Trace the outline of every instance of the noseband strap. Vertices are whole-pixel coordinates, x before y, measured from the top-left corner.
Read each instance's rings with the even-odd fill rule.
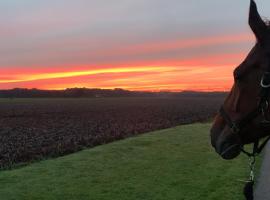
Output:
[[[241,120],[235,121],[231,120],[231,119],[225,110],[223,106],[222,105],[219,112],[220,114],[226,122],[227,124],[230,128],[232,132],[232,133],[241,135],[240,134],[241,130],[249,123],[258,116],[260,115],[260,113],[261,109],[259,107],[255,109],[255,110],[251,112],[243,118]]]

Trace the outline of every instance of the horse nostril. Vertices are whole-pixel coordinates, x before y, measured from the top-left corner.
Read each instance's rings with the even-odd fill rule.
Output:
[[[215,138],[215,148],[217,153],[224,159],[229,160],[234,158],[238,156],[241,152],[241,141],[238,135],[236,134],[231,133],[231,130],[229,126],[225,126],[225,128],[219,133],[217,138],[213,137]],[[214,136],[216,136],[215,133]]]
[[[241,152],[241,146],[238,144],[234,144],[224,143],[221,148],[221,151],[219,153],[223,159],[229,160],[234,158],[238,156]]]

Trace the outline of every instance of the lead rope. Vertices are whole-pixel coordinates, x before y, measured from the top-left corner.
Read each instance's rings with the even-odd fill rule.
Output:
[[[243,149],[242,148],[242,152],[248,156],[249,160],[249,166],[250,172],[249,177],[247,181],[245,181],[246,183],[243,190],[244,195],[246,199],[247,200],[253,200],[254,198],[254,186],[255,172],[254,174],[256,160],[256,156],[261,152],[258,151],[262,151],[262,150],[264,146],[259,146],[259,142],[258,140],[254,142],[253,149],[252,153],[248,152]]]
[[[250,156],[249,159],[249,163],[250,173],[249,178],[244,187],[244,188],[243,192],[245,197],[246,197],[246,200],[254,200],[254,186],[255,172],[254,174],[256,159],[255,154],[254,156]]]
[[[262,151],[270,139],[270,136],[266,138],[264,142],[262,142],[260,146],[259,141],[254,142],[253,151],[252,153],[248,152],[243,149],[242,150],[243,153],[247,155],[249,159],[249,163],[250,173],[249,178],[246,182],[243,192],[245,197],[246,197],[246,200],[253,200],[254,198],[254,189],[253,191],[255,176],[254,170],[255,171],[256,156],[258,156]]]

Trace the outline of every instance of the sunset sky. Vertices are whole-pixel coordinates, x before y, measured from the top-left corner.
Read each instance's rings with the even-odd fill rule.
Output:
[[[1,24],[0,39],[0,89],[21,88],[62,89],[76,87],[99,88],[121,88],[131,90],[148,90],[152,91],[167,90],[176,91],[189,90],[212,91],[222,91],[230,89],[232,82],[232,71],[243,60],[254,44],[255,40],[248,26],[248,16],[249,0],[230,1],[226,0],[119,0],[112,1],[107,0],[9,0],[0,2]],[[256,0],[261,15],[270,18],[270,1]]]

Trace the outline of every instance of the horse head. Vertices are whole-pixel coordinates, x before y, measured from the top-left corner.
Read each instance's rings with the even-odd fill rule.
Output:
[[[215,118],[211,130],[211,142],[217,153],[225,159],[232,159],[236,157],[241,153],[242,147],[246,144],[252,143],[267,135],[267,131],[270,132],[270,124],[267,119],[269,113],[268,104],[268,94],[270,94],[270,29],[269,23],[263,21],[258,12],[256,4],[254,0],[250,0],[249,24],[257,39],[256,43],[246,58],[233,72],[234,79],[234,83],[219,112]]]

